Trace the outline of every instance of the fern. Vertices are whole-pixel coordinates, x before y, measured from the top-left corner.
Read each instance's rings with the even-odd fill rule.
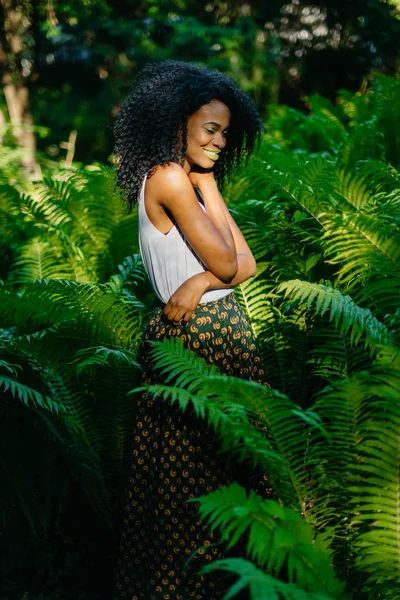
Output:
[[[323,238],[331,264],[340,264],[337,274],[337,282],[339,286],[346,286],[349,291],[360,289],[358,296],[365,302],[369,300],[370,303],[375,301],[377,280],[379,279],[378,289],[382,289],[380,300],[383,310],[392,310],[397,304],[397,290],[399,282],[400,235],[393,227],[383,226],[382,221],[373,216],[360,214],[352,217],[342,216],[330,219],[326,224],[326,231]]]
[[[283,515],[293,509],[306,534],[324,543],[322,564],[330,553],[337,572],[354,588],[356,598],[398,598],[398,478],[399,379],[398,346],[400,339],[399,296],[400,231],[399,156],[400,81],[379,75],[360,93],[340,92],[336,104],[315,94],[306,99],[307,112],[280,106],[272,108],[260,152],[225,188],[226,199],[259,264],[259,275],[237,287],[237,296],[259,346],[268,380],[275,390],[221,375],[171,340],[153,350],[163,384],[139,388],[184,410],[192,410],[218,432],[222,452],[233,454],[242,464],[245,475],[258,465],[268,475]],[[80,169],[59,170],[39,182],[0,183],[1,274],[0,301],[1,336],[0,383],[4,402],[0,403],[1,487],[0,523],[17,522],[22,514],[39,540],[56,529],[60,519],[65,517],[70,487],[84,495],[95,513],[112,530],[112,514],[122,495],[124,458],[130,443],[136,408],[129,390],[139,387],[139,375],[135,355],[145,319],[156,302],[139,256],[136,210],[128,216],[114,190],[113,170],[98,164]],[[248,562],[215,562],[208,570],[224,569],[239,576],[227,597],[247,586],[257,597],[298,598],[338,597],[339,593],[298,585],[307,580],[311,563],[296,562],[296,583],[282,582]],[[251,529],[249,513],[242,521],[229,502],[220,524],[228,543],[238,537],[245,521]],[[281,577],[286,579],[293,545],[281,554],[273,553],[276,574],[282,559]],[[266,557],[262,534],[252,548],[256,561]],[[287,533],[287,522],[278,525]],[[319,566],[315,554],[311,565]]]
[[[385,355],[377,361],[369,373],[368,386],[364,386],[365,400],[369,399],[367,418],[360,429],[359,452],[363,459],[360,463],[351,465],[356,485],[350,485],[349,490],[353,495],[351,502],[356,508],[356,513],[353,518],[354,523],[368,524],[368,527],[362,527],[354,545],[357,551],[356,566],[370,573],[366,583],[377,586],[389,580],[400,583],[400,576],[398,556],[400,551],[399,539],[400,525],[398,496],[400,492],[399,475],[400,466],[399,439],[400,412],[398,406],[398,399],[400,395],[400,354]],[[395,594],[392,590],[387,597],[394,598]]]
[[[235,595],[248,588],[250,595],[250,600],[264,600],[267,598],[271,600],[330,600],[334,597],[323,593],[311,593],[303,590],[293,584],[283,582],[275,578],[259,569],[251,562],[240,558],[233,558],[231,559],[217,560],[202,569],[201,573],[218,573],[218,571],[224,571],[238,576],[236,583],[232,585],[228,592],[224,595],[223,600],[231,600]],[[344,599],[343,594],[340,598]]]
[[[323,315],[329,310],[329,321],[333,323],[343,336],[349,334],[351,344],[357,345],[365,335],[365,346],[373,350],[379,345],[390,342],[390,335],[385,325],[377,320],[369,309],[362,309],[354,303],[350,296],[343,296],[340,291],[329,287],[302,281],[295,280],[282,283],[278,288],[278,292],[284,292],[285,297],[289,297],[293,300],[305,303],[307,310],[314,306],[315,314]]]
[[[247,553],[260,569],[278,578],[285,569],[289,582],[294,583],[300,588],[311,592],[324,593],[338,598],[346,585],[336,579],[332,567],[332,558],[325,541],[313,531],[312,527],[305,522],[299,514],[288,508],[284,508],[272,500],[264,500],[251,490],[248,496],[242,487],[235,483],[228,487],[213,492],[204,497],[193,499],[189,502],[199,502],[199,516],[210,524],[212,530],[218,527],[221,532],[222,540],[227,542],[227,549],[231,548],[245,532],[248,532]]]
[[[0,385],[6,393],[9,390],[13,397],[13,398],[17,398],[22,402],[27,405],[39,406],[48,410],[53,411],[58,414],[60,412],[66,412],[66,407],[53,400],[50,397],[44,396],[37,391],[19,382],[14,379],[0,374]]]
[[[338,382],[320,393],[314,408],[322,418],[332,442],[328,451],[322,437],[314,439],[310,444],[313,456],[320,461],[318,497],[325,497],[330,489],[328,503],[319,505],[320,519],[336,528],[337,562],[343,572],[349,571],[349,563],[345,564],[344,557],[350,553],[345,540],[349,542],[355,559],[354,566],[367,575],[365,587],[380,592],[382,585],[389,580],[398,581],[398,535],[399,527],[397,495],[399,462],[397,450],[398,442],[398,414],[397,401],[400,395],[399,351],[382,348],[378,357],[368,372],[356,373],[346,380]],[[394,592],[387,589],[388,598]],[[340,520],[337,512],[340,506]]]
[[[125,257],[138,252],[137,236],[131,234],[137,231],[136,214],[125,215],[119,195],[113,193],[113,171],[98,165],[92,168],[65,171],[57,177],[47,177],[43,181],[33,184],[29,194],[25,193],[13,193],[12,200],[18,214],[23,216],[29,234],[21,244],[9,276],[9,282],[15,284],[26,283],[34,279],[51,278],[68,278],[93,283],[111,276]]]
[[[106,284],[99,286],[59,280],[43,280],[29,283],[20,294],[3,289],[0,311],[3,322],[13,327],[11,335],[4,335],[5,347],[14,360],[4,361],[8,364],[23,363],[24,377],[28,383],[34,376],[35,386],[22,381],[15,382],[12,373],[2,379],[2,383],[35,409],[40,420],[39,433],[54,442],[58,459],[69,463],[64,479],[75,478],[93,510],[111,531],[113,526],[111,515],[122,494],[124,458],[134,421],[135,409],[127,394],[136,379],[136,363],[134,359],[134,349],[141,333],[141,316],[142,304],[130,293],[129,298],[124,298],[119,287]],[[25,514],[35,532],[43,531],[39,517],[25,508]],[[22,490],[17,501],[21,508],[29,504],[29,495],[35,484]],[[55,512],[60,511],[58,494],[49,491],[49,511],[53,500]],[[54,466],[50,465],[36,475],[37,481],[49,475]],[[35,492],[38,504],[43,507],[43,498],[40,491]],[[52,517],[49,513],[42,521],[50,525]],[[45,419],[43,411],[49,413]],[[41,389],[39,396],[35,389]]]
[[[142,386],[131,391],[131,393],[145,391],[156,398],[162,396],[164,400],[179,404],[181,411],[186,411],[189,406],[193,408],[197,417],[207,420],[207,424],[218,432],[221,443],[220,453],[227,452],[238,455],[238,459],[242,462],[249,462],[250,469],[259,466],[263,472],[268,473],[268,479],[274,489],[279,489],[279,495],[287,503],[296,505],[296,500],[284,461],[274,449],[274,444],[269,441],[262,429],[265,423],[258,421],[259,427],[255,427],[254,415],[250,415],[245,406],[233,401],[227,392],[223,390],[223,384],[230,384],[220,377],[216,380],[210,379],[208,382],[209,388],[193,393],[188,392],[188,390],[159,384]],[[248,480],[250,483],[251,478],[249,470]]]
[[[327,384],[346,378],[359,371],[368,369],[371,365],[372,361],[371,352],[367,353],[360,344],[356,346],[352,345],[348,337],[341,334],[339,330],[333,328],[322,318],[314,319],[313,329],[308,336],[308,348],[306,364],[311,367],[312,375],[323,378]]]
[[[273,487],[283,502],[302,511],[304,515],[312,521],[313,515],[309,508],[310,497],[312,490],[309,484],[309,473],[305,464],[308,428],[320,427],[318,420],[312,411],[305,411],[281,394],[254,382],[218,375],[215,367],[207,365],[204,360],[185,348],[182,341],[173,338],[160,342],[151,342],[155,346],[151,352],[157,370],[166,377],[166,383],[172,385],[149,385],[141,388],[156,397],[161,394],[173,402],[178,401],[183,412],[191,402],[198,417],[207,418],[208,426],[212,426],[219,432],[222,442],[222,451],[239,452],[241,460],[250,458],[254,466],[260,464],[270,479]]]

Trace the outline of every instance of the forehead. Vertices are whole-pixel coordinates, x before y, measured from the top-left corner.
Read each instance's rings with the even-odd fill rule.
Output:
[[[226,127],[228,126],[230,121],[231,115],[230,111],[227,105],[220,101],[215,99],[209,103],[202,106],[193,116],[197,119],[203,122],[213,121],[220,124],[221,126]]]

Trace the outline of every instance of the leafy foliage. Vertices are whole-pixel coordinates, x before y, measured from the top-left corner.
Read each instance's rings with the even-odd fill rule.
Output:
[[[322,536],[333,553],[336,570],[348,583],[348,593],[357,598],[397,597],[398,515],[396,505],[398,478],[398,433],[397,414],[399,370],[399,265],[398,174],[392,165],[398,166],[392,132],[386,137],[385,113],[399,89],[399,82],[380,77],[373,83],[367,95],[352,97],[343,93],[336,106],[315,96],[312,100],[318,119],[282,110],[278,130],[274,130],[276,115],[271,116],[271,126],[260,154],[229,188],[232,210],[260,264],[257,277],[241,285],[236,292],[261,347],[269,382],[284,396],[268,401],[265,390],[247,391],[248,382],[217,382],[213,374],[200,375],[187,358],[183,377],[176,355],[172,348],[157,349],[156,355],[170,377],[166,387],[154,388],[153,393],[202,408],[197,413],[215,427],[224,441],[225,451],[237,452],[241,460],[254,465],[267,456],[272,484],[282,505],[289,506]],[[241,512],[242,492],[234,492],[203,499],[227,543],[234,543],[236,531],[258,520],[254,512],[247,522]],[[220,566],[238,573],[235,591],[247,587],[258,597],[261,583],[252,588],[246,563],[223,561]],[[235,426],[221,427],[228,402],[234,402],[230,416],[242,415]],[[269,565],[258,564],[264,573],[275,576]],[[254,445],[253,436],[263,434],[263,425],[267,434]],[[243,410],[251,417],[243,430]],[[323,136],[316,149],[314,130]],[[294,115],[303,127],[293,126]],[[282,467],[278,479],[275,470],[280,463]],[[371,143],[371,130],[379,145]],[[248,547],[250,559],[257,560]],[[287,396],[299,403],[293,406]],[[259,539],[258,550],[265,548]]]
[[[262,600],[267,597],[272,600],[279,600],[283,598],[286,600],[327,600],[332,597],[319,593],[311,593],[303,591],[293,584],[283,582],[267,574],[258,568],[252,562],[237,558],[236,559],[216,560],[205,568],[203,572],[225,571],[239,575],[238,580],[225,595],[223,600],[229,600],[235,597],[236,594],[248,588],[253,600]]]
[[[247,542],[247,558],[228,559],[210,564],[206,570],[238,575],[226,596],[227,600],[246,588],[251,598],[344,599],[397,598],[400,577],[398,563],[400,522],[398,512],[400,362],[399,269],[400,252],[398,118],[399,80],[379,76],[361,93],[340,92],[337,104],[315,95],[308,98],[309,115],[281,106],[272,109],[261,151],[227,188],[227,201],[258,262],[258,275],[237,287],[236,293],[255,335],[272,388],[224,376],[185,349],[178,339],[153,345],[154,358],[166,381],[143,389],[185,410],[190,406],[221,437],[221,449],[243,463],[244,474],[260,467],[268,474],[276,500],[267,500],[237,484],[199,499],[201,516],[221,532],[221,542],[232,550],[243,535]],[[82,169],[60,170],[38,182],[23,185],[21,179],[0,183],[1,276],[0,299],[0,452],[0,525],[4,547],[1,567],[8,582],[2,593],[7,600],[27,592],[35,599],[63,597],[70,581],[90,565],[95,548],[113,547],[116,540],[138,390],[142,388],[135,353],[146,318],[157,302],[141,264],[136,234],[137,214],[126,215],[113,188],[112,171],[98,164]],[[99,598],[110,581],[92,576],[82,591],[82,599]],[[101,572],[111,575],[112,549]],[[38,585],[34,570],[45,573],[46,584]]]
[[[57,572],[62,544],[50,540],[53,533],[63,531],[69,504],[79,495],[81,508],[92,527],[97,519],[97,531],[112,545],[120,504],[123,500],[125,462],[135,416],[135,407],[127,393],[139,378],[135,352],[145,318],[155,300],[147,282],[138,251],[135,215],[124,215],[122,204],[113,192],[113,176],[110,170],[98,165],[82,171],[62,171],[50,179],[31,185],[28,193],[8,185],[1,187],[3,250],[8,259],[8,269],[3,272],[4,285],[0,290],[0,311],[2,328],[0,338],[0,386],[2,390],[1,424],[2,452],[0,511],[4,540],[12,535],[13,524],[23,515],[28,525],[20,530],[21,540],[30,540],[18,553],[29,556],[35,555],[43,537],[56,546],[51,551],[55,559],[46,559],[55,570],[53,575],[62,589],[64,572]],[[17,584],[31,587],[28,572],[26,581]],[[73,544],[83,545],[77,532]],[[13,545],[18,548],[18,536]],[[17,561],[9,569],[16,569]]]

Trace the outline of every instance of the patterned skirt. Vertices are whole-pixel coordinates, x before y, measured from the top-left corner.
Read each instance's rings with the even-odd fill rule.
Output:
[[[204,575],[197,574],[200,568],[211,561],[232,556],[244,556],[244,549],[237,546],[225,553],[218,544],[218,530],[210,532],[209,527],[197,518],[197,503],[186,503],[187,499],[201,496],[237,481],[267,497],[272,495],[266,474],[255,471],[249,474],[236,462],[217,452],[221,444],[214,431],[208,429],[207,423],[188,410],[184,412],[162,399],[155,400],[143,392],[138,399],[138,409],[132,449],[129,480],[117,566],[114,600],[220,600],[232,582],[220,572]],[[221,299],[198,305],[189,323],[181,325],[168,321],[163,313],[164,304],[153,311],[146,326],[138,352],[137,360],[143,366],[142,383],[160,383],[164,380],[153,368],[149,355],[152,346],[146,340],[161,340],[172,336],[181,338],[186,346],[210,363],[218,367],[221,373],[255,381],[268,387],[260,357],[250,328],[233,292]]]

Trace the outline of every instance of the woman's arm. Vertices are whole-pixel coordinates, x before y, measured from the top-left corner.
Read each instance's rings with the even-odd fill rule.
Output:
[[[207,209],[207,214],[200,206],[191,182],[181,166],[171,162],[169,165],[158,168],[148,182],[148,186],[152,188],[152,193],[156,200],[173,218],[191,246],[208,270],[223,282],[228,283],[235,277],[238,268],[237,253],[233,235],[229,226],[224,209],[224,203],[221,199],[217,188],[213,173],[209,172],[201,174],[204,199]]]
[[[233,287],[241,283],[245,280],[256,275],[257,271],[256,261],[242,233],[233,218],[226,205],[220,192],[218,190],[218,193],[225,217],[233,237],[237,254],[238,264],[238,270],[232,281],[227,284],[225,284],[215,277],[209,277],[213,284],[209,287],[212,289],[223,287]],[[201,194],[204,200],[204,197],[200,189]]]
[[[244,281],[256,275],[257,269],[255,260],[248,245],[221,197],[224,206],[225,216],[230,227],[236,246],[240,252],[237,255],[238,269],[234,278],[228,284],[222,281],[209,271],[202,272],[191,277],[180,286],[171,297],[164,309],[164,313],[168,319],[177,322],[181,319],[185,321],[189,321],[203,294],[210,289],[215,289],[235,287]]]
[[[217,206],[219,210],[219,218],[223,219],[224,223],[228,226],[234,242],[238,263],[238,269],[234,278],[228,282],[224,282],[209,271],[201,274],[204,281],[209,286],[205,289],[214,289],[234,287],[249,278],[255,276],[257,271],[256,262],[251,251],[240,230],[229,211],[222,196],[217,188],[215,180],[207,180],[202,173],[190,172],[189,178],[193,185],[198,189],[206,207],[207,213],[214,221],[214,210]]]
[[[167,318],[172,321],[178,322],[182,319],[187,322],[191,317],[194,311],[197,307],[201,298],[205,292],[211,289],[230,288],[240,284],[247,279],[257,274],[252,271],[250,275],[248,259],[245,255],[240,254],[238,257],[239,268],[237,274],[230,283],[225,283],[214,276],[211,272],[207,271],[196,274],[184,282],[171,296],[163,311]]]
[[[232,288],[242,283],[248,279],[255,276],[257,271],[253,268],[253,264],[249,259],[248,255],[244,254],[237,254],[238,266],[238,271],[234,278],[228,283],[224,283],[209,271],[205,271],[194,276],[195,277],[204,282],[204,292],[215,289],[228,288]]]
[[[195,276],[204,282],[205,287],[203,293],[208,290],[234,287],[239,284],[248,279],[255,276],[257,272],[256,262],[252,253],[240,230],[229,211],[220,193],[218,192],[223,203],[225,215],[234,239],[235,245],[237,252],[238,269],[236,275],[229,283],[225,283],[219,279],[210,271],[206,271]]]

